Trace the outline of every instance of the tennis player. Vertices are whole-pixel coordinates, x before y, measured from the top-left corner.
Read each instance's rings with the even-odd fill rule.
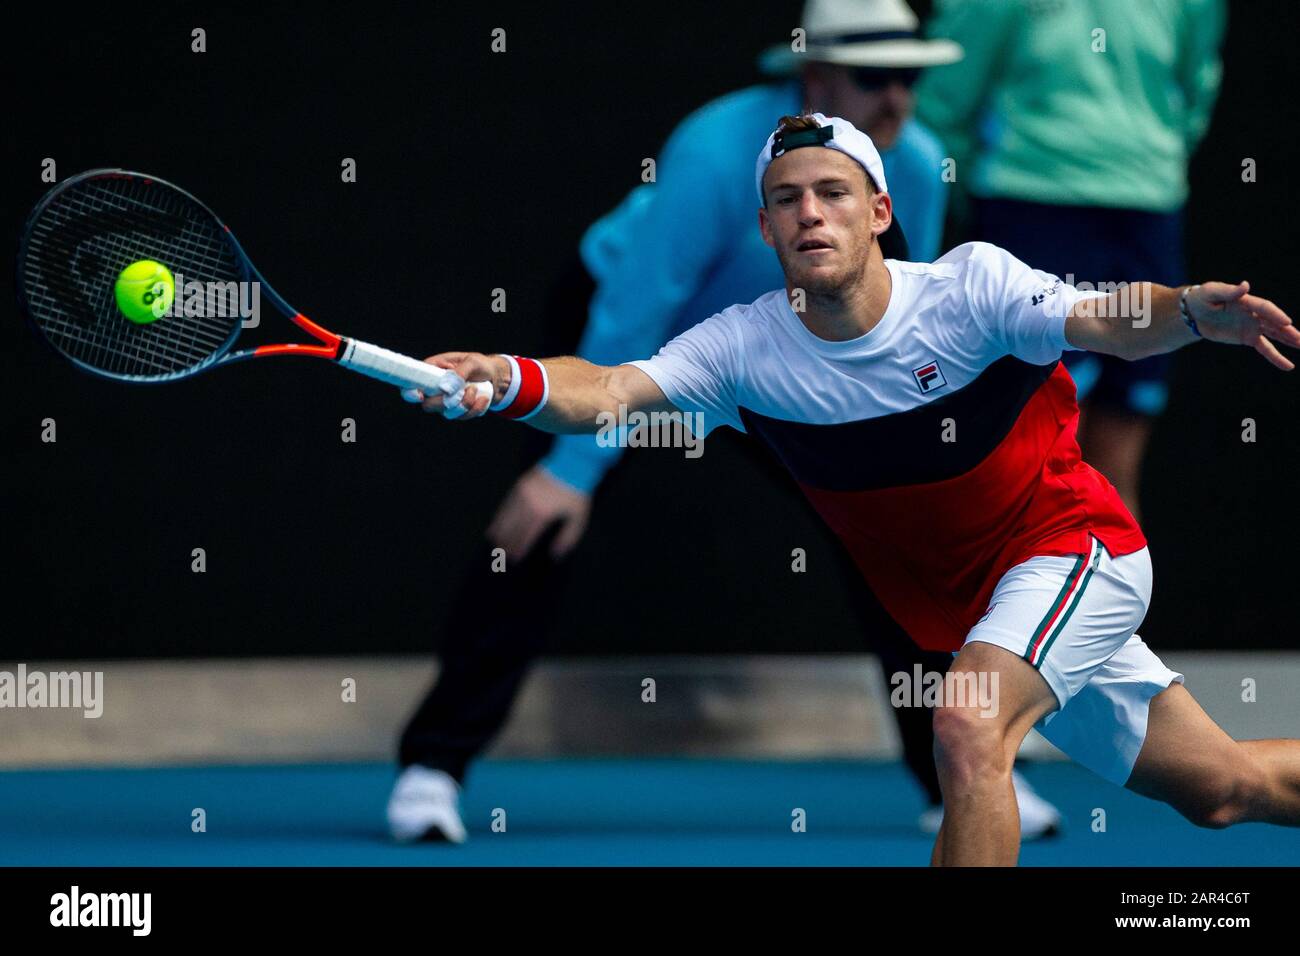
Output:
[[[894,216],[880,156],[870,139],[843,119],[816,114],[782,118],[757,159],[758,225],[782,265],[787,287],[716,314],[668,342],[653,358],[605,368],[571,357],[543,359],[449,351],[427,361],[494,385],[494,399],[475,398],[465,419],[493,411],[553,433],[596,431],[600,418],[639,411],[701,414],[705,434],[722,423],[753,434],[774,451],[845,546],[885,607],[922,648],[956,652],[951,673],[971,685],[998,688],[993,708],[967,694],[948,693],[935,712],[936,759],[946,810],[931,862],[944,865],[1014,865],[1021,838],[1010,772],[1015,754],[1031,727],[1101,777],[1172,806],[1197,825],[1216,828],[1250,820],[1300,826],[1300,740],[1234,741],[1216,726],[1136,632],[1150,601],[1152,577],[1145,537],[1112,485],[1079,458],[1075,385],[1059,358],[1066,349],[1084,349],[1134,360],[1205,340],[1252,347],[1279,369],[1294,368],[1273,343],[1300,347],[1300,332],[1277,306],[1238,285],[1211,282],[1176,289],[1144,282],[1109,295],[1083,292],[987,243],[963,244],[931,264],[884,259],[877,241]],[[441,397],[422,399],[426,411],[441,411]]]
[[[576,355],[607,366],[649,355],[702,318],[784,285],[780,264],[754,227],[750,172],[754,149],[781,114],[816,111],[846,117],[877,145],[896,209],[894,223],[877,239],[885,257],[930,262],[939,255],[949,187],[937,174],[945,155],[937,139],[913,120],[911,88],[924,69],[951,62],[962,55],[957,43],[922,39],[918,19],[903,0],[808,0],[799,22],[807,28],[806,48],[795,54],[788,39],[763,53],[759,66],[775,80],[731,92],[703,105],[680,122],[659,152],[657,182],[640,185],[585,232],[574,260],[554,285],[538,318],[556,340],[579,340]],[[537,624],[573,569],[568,559],[593,516],[597,489],[624,449],[588,434],[557,435],[544,457],[522,473],[504,497],[487,528],[487,539],[507,553],[512,573],[497,575],[483,563],[473,562],[448,608],[436,682],[414,709],[399,738],[397,775],[386,810],[395,839],[463,841],[468,836],[459,812],[459,795],[472,763],[500,732],[534,663],[555,637],[552,628]],[[891,626],[865,588],[850,588],[844,625],[872,652],[887,686],[897,674],[946,673],[952,655],[918,649],[897,626]],[[890,707],[903,759],[927,801],[917,821],[924,832],[937,833],[943,813],[935,760],[932,715],[928,707]],[[1057,833],[1061,814],[1013,772],[1024,841]],[[736,447],[783,494],[787,483],[767,476],[778,464],[752,441]],[[824,552],[837,577],[848,556],[835,547]],[[482,620],[485,601],[501,610]]]

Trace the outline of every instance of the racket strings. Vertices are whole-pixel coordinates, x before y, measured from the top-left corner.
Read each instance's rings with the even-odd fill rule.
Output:
[[[148,370],[163,373],[198,364],[218,349],[229,335],[229,328],[207,328],[203,321],[176,322],[169,317],[144,327],[120,320],[107,282],[101,280],[92,284],[100,316],[107,312],[112,321],[104,323],[103,355],[108,361],[105,370],[120,374],[148,374]],[[123,184],[138,195],[129,197],[142,205],[127,209],[105,207],[112,197],[102,195],[76,196],[82,223],[102,222],[96,236],[110,262],[132,262],[142,258],[158,258],[183,277],[192,276],[197,265],[208,275],[222,268],[193,255],[200,250],[192,240],[180,243],[182,253],[168,252],[165,260],[152,244],[145,248],[137,242],[143,231],[151,227],[154,234],[177,236],[184,227],[185,218],[137,194],[146,191],[139,181],[107,180],[106,184]],[[212,314],[211,303],[204,301],[204,312]],[[162,198],[180,198],[163,191]],[[108,275],[115,276],[117,270],[109,266]],[[182,265],[186,260],[195,263],[186,269]]]
[[[73,354],[81,360],[114,374],[165,374],[193,363],[221,345],[222,338],[202,334],[192,323],[188,335],[181,324],[164,320],[145,328],[136,328],[116,314],[115,303],[110,290],[116,262],[155,257],[152,250],[133,242],[124,241],[123,236],[136,235],[147,222],[114,210],[111,215],[100,217],[92,234],[86,229],[87,219],[73,220],[81,227],[57,232],[56,261],[71,262],[79,250],[78,281],[71,281],[66,273],[56,287],[60,303],[69,304],[74,319],[81,324],[71,329],[64,323],[57,329],[77,344]],[[106,313],[111,321],[101,321]]]
[[[245,269],[219,223],[206,210],[177,190],[138,178],[104,176],[73,184],[54,197],[31,225],[20,272],[31,315],[53,345],[73,359],[108,374],[141,378],[163,378],[192,371],[219,357],[229,347],[239,326],[239,287],[226,285],[247,280]],[[143,258],[162,262],[180,281],[171,313],[148,324],[135,324],[119,314],[113,285],[122,268]],[[198,316],[192,313],[196,291],[200,300]]]
[[[86,284],[94,306],[92,315],[102,315],[106,308],[116,321],[107,322],[101,342],[86,337],[79,340],[92,350],[99,346],[100,352],[82,352],[81,359],[116,374],[148,374],[149,370],[163,375],[175,371],[175,363],[168,358],[209,355],[224,343],[225,335],[218,336],[198,323],[159,322],[141,329],[115,315],[116,307],[109,283],[101,280]],[[141,258],[153,258],[136,245],[122,240],[121,235],[139,231],[141,223],[138,214],[135,218],[118,216],[106,227],[111,230],[87,237],[84,255],[91,260],[87,272],[99,279],[103,271],[102,262],[135,261]],[[111,274],[115,274],[110,264],[106,269]],[[187,366],[195,363],[185,360]]]

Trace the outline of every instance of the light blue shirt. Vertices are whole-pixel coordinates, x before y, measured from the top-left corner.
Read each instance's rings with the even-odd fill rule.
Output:
[[[648,357],[679,333],[734,304],[750,302],[786,283],[775,252],[763,242],[758,226],[753,170],[758,149],[783,115],[800,113],[803,93],[797,83],[753,86],[713,100],[685,118],[670,136],[656,163],[656,182],[637,187],[615,209],[592,225],[580,241],[580,255],[596,283],[587,325],[576,354],[598,365],[613,365]],[[941,176],[944,153],[936,137],[914,120],[903,124],[894,147],[881,153],[889,190],[914,260],[929,262],[938,256],[946,196]],[[560,435],[541,464],[553,477],[581,491],[592,492],[623,449],[600,446],[593,435]]]

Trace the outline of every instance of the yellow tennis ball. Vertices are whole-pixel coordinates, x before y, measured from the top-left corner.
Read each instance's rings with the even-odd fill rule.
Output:
[[[119,274],[114,287],[115,298],[119,309],[126,318],[138,324],[150,323],[163,316],[171,306],[175,296],[175,282],[169,270],[161,263],[151,260],[139,260],[129,265]]]

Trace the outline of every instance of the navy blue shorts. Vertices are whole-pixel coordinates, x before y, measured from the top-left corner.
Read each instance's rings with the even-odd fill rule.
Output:
[[[1185,282],[1182,210],[1166,214],[1124,209],[1052,205],[1004,199],[977,199],[974,204],[976,233],[980,239],[1002,247],[1032,267],[1051,273],[1073,284],[1148,281],[1175,287]],[[1133,362],[1089,352],[1067,351],[1063,358],[1076,383],[1079,399],[1144,416],[1158,415],[1166,405],[1169,355],[1161,355]]]

